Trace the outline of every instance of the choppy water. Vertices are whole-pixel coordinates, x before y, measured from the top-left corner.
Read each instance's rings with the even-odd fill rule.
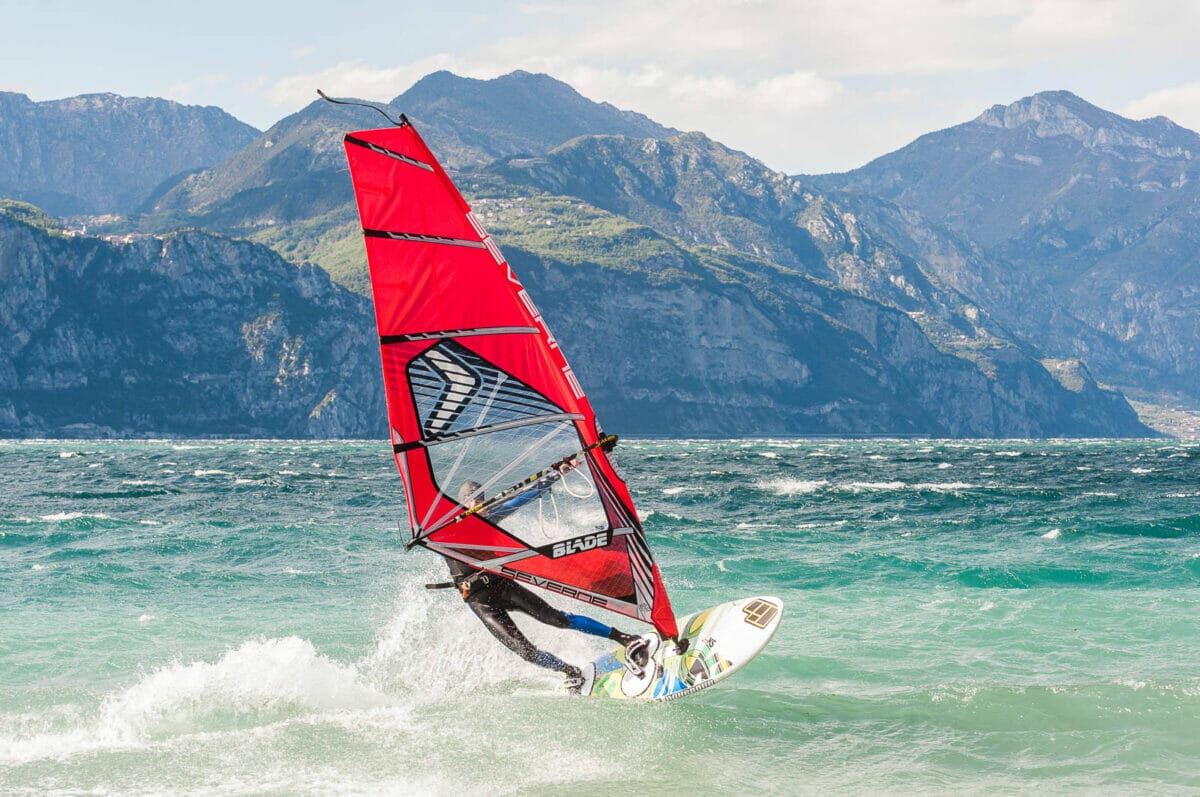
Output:
[[[1152,442],[949,442],[907,441],[625,442],[618,451],[679,614],[739,596],[770,592],[786,601],[785,624],[764,654],[725,684],[679,704],[647,705],[568,699],[546,675],[500,648],[452,594],[420,587],[445,572],[428,552],[403,553],[396,527],[402,499],[385,443],[193,442],[0,442],[0,793],[516,793],[520,794],[886,792],[1191,792],[1200,785],[1200,444]],[[525,624],[533,638],[579,662],[604,649],[595,639]]]

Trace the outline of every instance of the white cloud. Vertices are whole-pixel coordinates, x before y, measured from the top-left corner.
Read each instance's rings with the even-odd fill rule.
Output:
[[[971,118],[985,107],[1043,89],[1079,86],[1078,78],[1129,63],[1130,71],[1150,75],[1149,63],[1172,64],[1163,73],[1194,56],[1200,24],[1200,5],[1158,0],[866,0],[615,0],[601,4],[533,0],[518,6],[511,34],[397,64],[346,59],[324,69],[268,78],[244,90],[261,104],[286,114],[311,102],[318,87],[331,94],[387,101],[430,72],[444,68],[466,77],[491,78],[518,69],[547,73],[570,84],[587,97],[637,111],[673,127],[700,131],[788,170],[853,167],[924,132]],[[1186,85],[1148,95],[1129,105],[1197,126],[1197,104]],[[1083,85],[1104,85],[1101,77]],[[1124,97],[1137,90],[1126,84]],[[1040,82],[1020,76],[1041,75]]]
[[[1125,105],[1119,112],[1131,118],[1140,119],[1161,115],[1169,118],[1181,126],[1200,131],[1200,81],[1194,81],[1154,91]]]

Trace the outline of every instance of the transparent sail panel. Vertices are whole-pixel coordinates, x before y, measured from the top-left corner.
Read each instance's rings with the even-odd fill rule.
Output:
[[[580,450],[580,442],[573,424],[567,421],[551,421],[475,435],[429,447],[429,452],[437,487],[450,500],[467,507],[473,499],[487,501]],[[555,472],[516,491],[486,510],[486,518],[531,547],[538,548],[608,528],[607,518],[589,466],[581,457],[579,467],[561,474]],[[434,526],[443,519],[433,517]]]

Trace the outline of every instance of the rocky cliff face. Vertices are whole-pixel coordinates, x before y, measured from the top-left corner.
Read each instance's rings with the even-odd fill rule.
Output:
[[[31,202],[56,215],[126,213],[137,209],[163,182],[182,173],[221,162],[246,145],[258,131],[215,107],[186,106],[160,99],[122,97],[112,94],[97,94],[37,103],[22,94],[0,92],[0,197]]]
[[[706,259],[636,226],[623,231],[648,254],[619,264],[554,260],[512,245],[508,255],[550,321],[607,427],[630,433],[691,435],[798,434],[918,434],[964,436],[1104,435],[1144,433],[1122,399],[1099,390],[1085,373],[1072,370],[1068,388],[1018,356],[988,375],[979,365],[939,350],[906,314],[793,273],[770,281],[747,271],[762,265],[738,257]],[[86,237],[65,237],[0,215],[0,436],[84,436],[231,435],[296,437],[381,436],[387,430],[370,302],[333,284],[318,267],[289,265],[264,247],[201,233],[139,238],[120,245]],[[633,241],[613,240],[621,252]]]
[[[331,283],[324,271],[312,266],[294,267],[263,247],[200,233],[183,233],[116,244],[93,238],[56,236],[0,214],[0,436],[139,436],[184,435],[320,437],[384,435],[386,418],[370,302]]]

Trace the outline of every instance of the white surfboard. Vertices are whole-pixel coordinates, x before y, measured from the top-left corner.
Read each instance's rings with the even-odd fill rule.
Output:
[[[653,655],[643,675],[639,677],[625,667],[624,647],[619,647],[584,668],[583,694],[619,699],[672,700],[698,692],[730,676],[756,656],[773,637],[782,616],[782,602],[777,598],[768,596],[747,598],[721,604],[685,617],[678,624],[682,638],[689,643],[681,655],[671,641],[662,641],[656,633],[647,634]]]

